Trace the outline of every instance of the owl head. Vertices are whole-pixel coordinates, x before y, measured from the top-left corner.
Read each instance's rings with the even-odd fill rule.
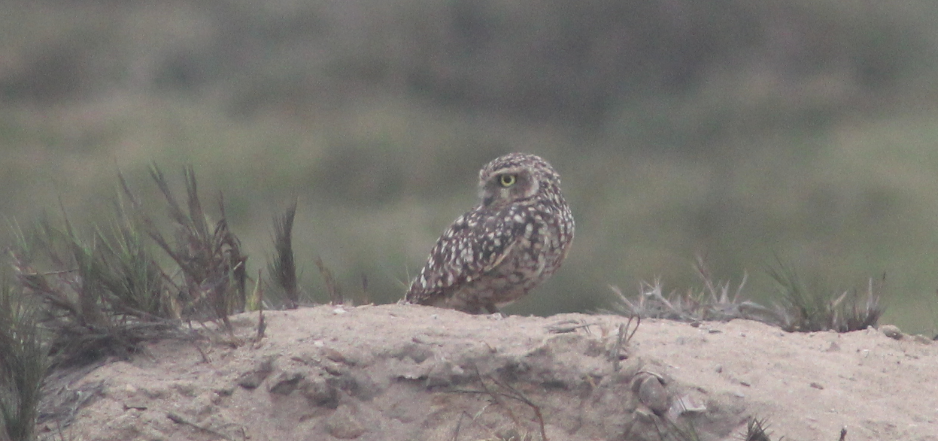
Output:
[[[491,160],[480,172],[479,178],[480,194],[482,205],[489,208],[498,208],[517,202],[537,197],[541,193],[552,191],[559,192],[560,179],[558,173],[544,160],[536,155],[520,153],[513,153]]]

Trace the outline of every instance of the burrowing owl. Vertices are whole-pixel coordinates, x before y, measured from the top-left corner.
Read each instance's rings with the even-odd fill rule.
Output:
[[[517,300],[546,279],[559,268],[566,255],[574,235],[574,219],[561,193],[559,175],[546,161],[532,154],[513,153],[495,159],[483,167],[479,174],[480,203],[475,208],[456,219],[437,241],[426,264],[412,283],[405,297],[407,302],[455,309],[474,314],[499,312],[497,308]]]

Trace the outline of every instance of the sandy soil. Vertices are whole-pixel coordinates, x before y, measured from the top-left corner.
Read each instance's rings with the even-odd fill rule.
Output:
[[[565,314],[545,318],[512,316],[500,319],[426,307],[389,305],[354,307],[323,306],[292,311],[267,312],[266,337],[254,342],[257,313],[235,317],[238,341],[157,342],[129,360],[111,360],[52,376],[40,430],[46,439],[93,440],[449,440],[540,439],[541,420],[549,440],[668,440],[692,423],[702,440],[740,439],[749,417],[768,418],[772,439],[837,441],[844,426],[849,441],[878,440],[938,441],[938,345],[925,338],[902,335],[891,338],[874,329],[844,334],[828,333],[792,334],[752,321],[692,324],[645,320],[627,345],[619,345],[618,330],[627,320],[620,316]]]

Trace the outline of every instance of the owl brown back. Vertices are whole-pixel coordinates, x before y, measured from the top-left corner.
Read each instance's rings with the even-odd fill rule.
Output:
[[[455,309],[470,313],[497,312],[497,308],[517,300],[552,275],[562,264],[574,235],[574,220],[560,190],[560,177],[548,163],[539,157],[531,154],[513,153],[492,160],[479,173],[480,203],[472,210],[456,219],[437,241],[426,264],[412,283],[405,297],[406,302]]]

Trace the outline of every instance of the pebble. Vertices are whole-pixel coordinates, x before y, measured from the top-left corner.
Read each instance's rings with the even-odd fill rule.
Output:
[[[670,407],[668,394],[660,380],[656,376],[648,375],[640,379],[638,396],[640,401],[657,414],[661,415]]]
[[[897,326],[891,325],[883,325],[878,329],[886,336],[893,339],[898,340],[902,339],[903,335],[901,331]]]

